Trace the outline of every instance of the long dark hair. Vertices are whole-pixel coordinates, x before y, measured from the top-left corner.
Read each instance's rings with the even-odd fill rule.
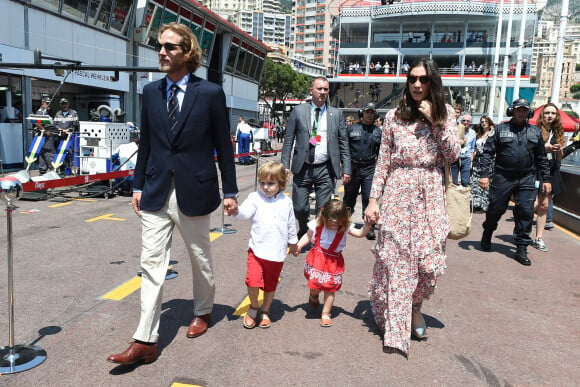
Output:
[[[549,102],[543,106],[540,112],[537,125],[541,130],[544,141],[547,142],[551,131],[554,132],[553,136],[554,136],[558,144],[564,145],[564,139],[560,108],[559,110],[555,103]],[[551,125],[547,122],[544,119],[543,113],[545,108],[550,106],[556,108],[556,117]]]
[[[426,71],[429,82],[429,94],[426,98],[432,102],[432,119],[434,125],[439,125],[444,123],[447,119],[447,109],[445,104],[444,91],[438,66],[435,61],[429,58],[420,58],[410,66],[409,74],[414,67],[422,66]],[[408,79],[407,80],[402,98],[397,109],[396,116],[403,121],[411,122],[421,118],[423,115],[418,109],[418,104],[412,97],[410,92]]]

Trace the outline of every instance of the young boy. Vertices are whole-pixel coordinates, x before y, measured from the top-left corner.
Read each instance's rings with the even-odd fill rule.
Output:
[[[259,305],[258,301],[259,289],[264,290],[264,299],[261,310],[259,328],[269,328],[271,324],[269,313],[285,258],[288,253],[288,246],[291,254],[296,254],[298,241],[292,200],[283,194],[286,186],[287,173],[282,163],[270,161],[261,166],[258,172],[259,191],[251,193],[234,215],[237,220],[251,220],[250,236],[248,254],[246,283],[251,304],[250,309],[244,317],[243,322],[244,328],[252,329],[257,325]]]

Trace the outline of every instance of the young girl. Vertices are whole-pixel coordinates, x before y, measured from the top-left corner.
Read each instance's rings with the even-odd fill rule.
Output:
[[[309,304],[312,309],[317,309],[319,305],[319,293],[324,290],[324,302],[320,324],[323,328],[332,326],[331,313],[336,291],[341,288],[344,269],[344,260],[341,252],[346,244],[346,233],[361,239],[371,231],[371,225],[366,223],[361,229],[356,229],[350,222],[351,213],[348,208],[342,201],[333,198],[324,204],[317,219],[308,223],[308,230],[299,241],[297,251],[299,251],[313,240],[313,246],[306,258],[304,274],[308,281],[308,285],[310,289]]]
[[[254,328],[257,323],[259,306],[258,301],[259,289],[264,290],[264,299],[260,315],[259,328],[268,328],[272,325],[269,314],[280,274],[286,257],[289,243],[291,254],[296,254],[298,240],[292,202],[290,198],[286,197],[283,193],[285,189],[287,176],[285,168],[280,162],[270,161],[261,166],[258,172],[260,191],[251,193],[239,208],[237,213],[233,214],[237,220],[251,219],[251,225],[247,264],[246,284],[251,305],[243,320],[243,327],[250,329]]]

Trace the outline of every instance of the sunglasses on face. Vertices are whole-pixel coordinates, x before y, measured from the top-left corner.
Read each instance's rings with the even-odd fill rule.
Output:
[[[461,120],[461,122],[473,122],[470,120]]]
[[[414,83],[418,80],[419,80],[421,84],[426,84],[429,82],[429,78],[426,76],[418,76],[420,77],[409,75],[407,78],[409,83],[413,84]]]
[[[175,50],[179,47],[183,47],[182,46],[181,44],[167,43],[162,44],[158,42],[156,45],[156,50],[160,52],[163,47],[167,52],[170,52]]]

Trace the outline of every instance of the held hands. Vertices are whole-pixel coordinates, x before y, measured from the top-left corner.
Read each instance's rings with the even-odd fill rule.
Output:
[[[376,199],[371,198],[367,207],[364,214],[364,218],[365,224],[373,225],[374,224],[378,221],[379,215],[379,209],[378,204]]]
[[[298,256],[300,251],[297,244],[290,244],[289,247],[289,254],[291,254],[296,257]]]
[[[237,215],[238,211],[238,206],[237,199],[234,197],[230,197],[228,198],[224,198],[223,206],[224,208],[224,214],[229,216],[233,216]]]

